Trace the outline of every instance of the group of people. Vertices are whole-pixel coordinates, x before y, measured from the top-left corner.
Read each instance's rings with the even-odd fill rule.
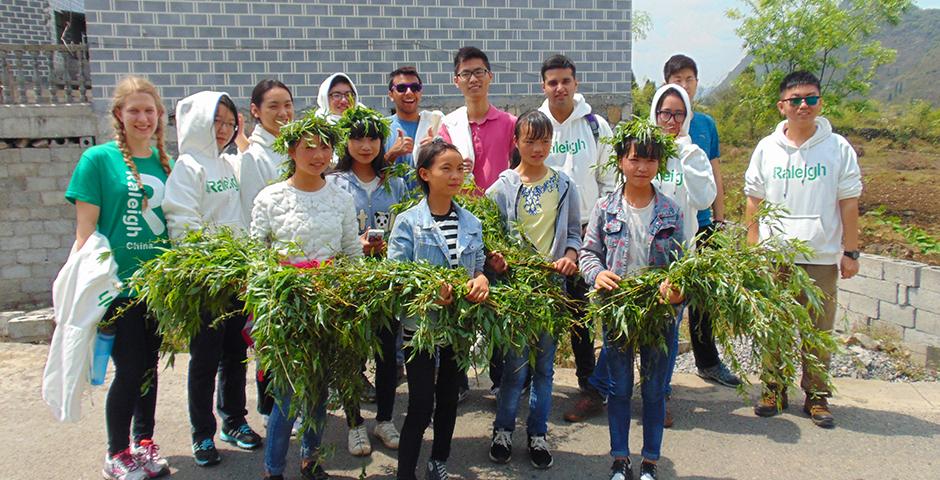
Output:
[[[471,174],[479,194],[495,200],[508,233],[526,239],[555,270],[568,295],[582,301],[589,289],[615,290],[622,279],[645,268],[666,266],[694,248],[707,248],[709,234],[724,221],[723,189],[719,172],[719,139],[713,119],[692,109],[699,74],[694,60],[677,54],[664,64],[664,85],[655,93],[649,118],[615,129],[581,96],[575,64],[561,54],[546,59],[541,69],[544,104],[517,117],[494,107],[487,97],[494,75],[486,53],[466,46],[454,56],[454,81],[466,104],[439,119],[420,110],[423,82],[414,67],[401,67],[389,74],[388,92],[396,112],[387,118],[361,104],[353,81],[341,72],[326,78],[319,91],[317,108],[296,119],[291,89],[277,80],[261,80],[251,93],[250,114],[256,126],[248,136],[235,104],[227,93],[203,91],[178,101],[176,115],[179,156],[173,162],[164,151],[164,105],[156,88],[142,77],[126,77],[115,89],[111,111],[116,141],[87,149],[77,165],[65,197],[76,205],[78,249],[96,230],[108,239],[122,280],[188,230],[226,227],[246,233],[284,254],[284,260],[304,269],[337,255],[386,257],[389,261],[424,262],[467,271],[467,301],[486,301],[491,277],[512,268],[500,254],[485,248],[480,220],[453,201]],[[764,201],[789,208],[784,233],[751,227],[749,241],[782,234],[808,241],[817,254],[801,261],[829,297],[816,322],[822,328],[833,327],[837,272],[847,279],[857,271],[857,200],[862,187],[854,150],[820,115],[820,82],[805,71],[784,78],[777,106],[786,120],[756,148],[746,175],[747,222]],[[246,421],[246,364],[252,321],[240,312],[219,322],[207,315],[190,345],[188,388],[193,457],[200,467],[221,461],[214,439],[221,419],[220,439],[249,450],[264,446],[265,479],[282,479],[292,431],[300,436],[303,479],[329,479],[319,450],[326,420],[326,391],[315,411],[291,412],[292,391],[275,391],[259,371],[257,404],[267,423],[264,440]],[[468,394],[468,383],[450,345],[439,345],[436,354],[412,350],[410,340],[422,318],[401,318],[379,333],[381,349],[375,352],[375,387],[363,373],[364,400],[378,403],[373,436],[398,454],[397,479],[415,479],[424,431],[433,423],[433,446],[424,470],[429,479],[445,479],[458,404]],[[103,473],[107,479],[136,480],[168,474],[169,467],[153,440],[160,335],[144,304],[132,303],[134,292],[124,290],[104,315],[116,334],[112,357],[116,370],[105,404],[108,447]],[[554,465],[547,436],[557,340],[546,334],[524,350],[495,352],[489,369],[497,404],[489,455],[495,463],[509,463],[519,402],[528,389],[527,449],[531,465],[542,470]],[[639,346],[644,431],[640,479],[654,480],[665,428],[673,424],[669,409],[670,383],[678,349],[678,322],[687,314],[698,375],[728,387],[741,383],[720,360],[707,311],[683,311],[683,294],[666,282],[660,289],[663,300],[676,306],[676,322],[667,334],[669,347]],[[573,423],[608,410],[612,480],[633,479],[628,442],[635,352],[606,336],[597,359],[589,327],[578,326],[570,333],[581,397],[564,418]],[[359,457],[373,451],[358,402],[344,406],[349,453]],[[821,380],[804,376],[805,410],[820,427],[834,424]],[[409,405],[400,433],[392,415],[401,362],[406,370]],[[754,412],[765,417],[787,407],[786,393],[769,384]],[[417,205],[395,216],[391,207],[412,195],[422,196]],[[413,168],[413,181],[388,174],[395,163]],[[438,301],[442,306],[454,302],[454,286],[443,286]],[[317,426],[296,433],[297,413]],[[811,352],[826,362],[827,352]]]

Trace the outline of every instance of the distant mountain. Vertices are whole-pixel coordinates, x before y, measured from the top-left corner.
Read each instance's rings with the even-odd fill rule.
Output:
[[[940,9],[922,9],[914,7],[908,12],[897,26],[888,26],[875,36],[885,46],[897,51],[895,62],[881,67],[875,75],[869,96],[886,103],[906,103],[913,99],[924,99],[935,105],[940,105],[940,89],[936,86],[940,78]],[[728,75],[720,84],[708,93],[714,93],[729,87],[731,83],[752,61],[752,56],[746,56]]]

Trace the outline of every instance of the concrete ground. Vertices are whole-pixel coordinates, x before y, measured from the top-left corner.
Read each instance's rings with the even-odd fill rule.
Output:
[[[692,375],[676,375],[672,405],[676,425],[665,434],[660,470],[662,479],[940,479],[940,383],[905,384],[838,379],[838,393],[832,402],[838,426],[832,430],[817,429],[802,413],[797,399],[786,413],[770,419],[755,418],[750,407],[733,390],[709,384]],[[0,348],[0,439],[6,447],[0,449],[0,476],[4,479],[99,479],[106,444],[103,417],[105,388],[98,388],[85,400],[82,420],[74,424],[56,423],[39,396],[47,346],[1,343]],[[516,451],[510,465],[494,466],[487,457],[494,402],[487,392],[489,381],[482,375],[469,400],[461,406],[449,466],[453,477],[464,479],[560,479],[583,478],[606,479],[610,462],[606,414],[580,424],[567,424],[560,416],[577,398],[575,375],[571,369],[558,369],[548,438],[554,449],[555,467],[546,471],[536,471],[528,464],[523,423],[516,429]],[[219,441],[223,462],[210,469],[196,467],[191,459],[185,385],[187,356],[179,356],[174,369],[161,370],[156,439],[171,465],[173,479],[258,479],[263,473],[263,451],[245,452]],[[341,413],[331,412],[325,444],[335,449],[325,466],[337,478],[393,478],[395,465],[395,453],[377,446],[371,458],[353,458],[345,452],[345,424]],[[286,478],[299,478],[298,443],[292,445]],[[394,422],[401,427],[407,397],[404,387],[400,387]],[[249,422],[260,430],[261,420],[254,410],[254,386],[249,389]],[[634,420],[630,443],[635,452],[642,446],[641,428]],[[375,406],[366,406],[364,415],[371,430]],[[422,451],[424,458],[430,453],[430,429]],[[527,407],[521,407],[520,418],[524,420]]]

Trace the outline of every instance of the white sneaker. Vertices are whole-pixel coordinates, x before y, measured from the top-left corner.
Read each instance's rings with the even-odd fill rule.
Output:
[[[400,439],[400,435],[393,422],[389,421],[377,422],[373,432],[373,433],[377,438],[381,440],[385,447],[391,449],[398,449]]]
[[[107,455],[102,473],[104,478],[110,480],[145,480],[149,478],[147,474],[131,453],[129,448],[113,456]]]
[[[303,419],[302,417],[298,416],[295,420],[291,430],[291,437],[296,437],[300,431]]]
[[[151,440],[142,440],[140,444],[133,446],[132,455],[144,471],[149,478],[156,478],[170,473],[170,469],[167,460],[161,457],[158,451],[160,447]]]
[[[269,417],[269,415],[262,414],[261,416],[263,420],[263,427],[266,429],[268,425]]]
[[[348,450],[351,455],[356,456],[367,456],[371,454],[372,449],[365,424],[360,425],[349,429],[348,436]]]

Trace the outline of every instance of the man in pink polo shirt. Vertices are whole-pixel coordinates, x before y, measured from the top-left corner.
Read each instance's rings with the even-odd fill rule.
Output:
[[[491,105],[488,100],[489,86],[493,79],[493,75],[487,55],[476,47],[468,46],[460,49],[454,59],[454,83],[462,92],[466,105],[445,116],[440,134],[444,139],[457,147],[466,160],[465,167],[468,172],[472,172],[480,194],[495,182],[501,172],[509,168],[509,160],[513,146],[514,116]]]

